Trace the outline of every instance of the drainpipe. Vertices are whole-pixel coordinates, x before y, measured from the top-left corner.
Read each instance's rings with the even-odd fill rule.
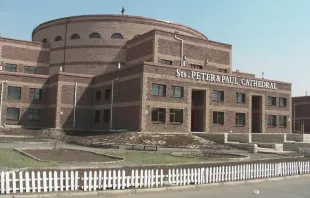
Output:
[[[183,40],[179,38],[175,35],[175,39],[181,41],[181,52],[180,65],[182,68],[183,58]]]
[[[0,126],[2,126],[2,113],[3,99],[4,87],[4,83],[7,83],[7,80],[3,81],[1,83],[1,92],[0,107]]]
[[[73,115],[73,127],[75,127],[76,123],[76,104],[77,100],[76,102],[77,98],[77,82],[75,82],[74,95],[74,100]]]
[[[113,111],[114,97],[114,82],[118,80],[118,76],[117,78],[112,80],[111,96],[111,100],[110,115],[110,131],[113,127]]]

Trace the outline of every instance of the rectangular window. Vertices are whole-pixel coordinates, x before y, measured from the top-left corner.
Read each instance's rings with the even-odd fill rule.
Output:
[[[6,118],[7,120],[11,120],[18,121],[19,119],[20,109],[18,108],[11,107],[7,107],[7,111]]]
[[[237,103],[245,103],[246,98],[245,97],[245,93],[236,93],[237,101]]]
[[[12,64],[6,63],[5,66],[5,71],[8,72],[17,72],[17,65],[16,64]]]
[[[33,74],[37,73],[36,72],[36,67],[32,66],[24,66],[24,73]]]
[[[95,110],[94,122],[99,123],[100,121],[100,110]]]
[[[152,87],[152,95],[155,96],[166,96],[166,85],[158,84],[154,84],[153,82]]]
[[[151,120],[152,122],[156,122],[165,123],[165,112],[166,112],[165,108],[153,108],[152,111],[152,115]]]
[[[183,97],[184,93],[184,87],[178,86],[171,86],[171,97]]]
[[[95,95],[95,99],[98,101],[101,100],[101,91],[96,91]]]
[[[161,63],[168,65],[172,65],[173,61],[169,60],[161,59]]]
[[[227,73],[227,69],[224,69],[218,68],[218,72],[225,73]]]
[[[279,116],[279,126],[282,127],[287,127],[287,116]]]
[[[217,124],[224,125],[224,112],[218,112],[214,111],[213,114],[213,124]]]
[[[106,89],[105,92],[105,99],[106,101],[110,101],[111,99],[111,89]]]
[[[42,89],[34,88],[30,88],[30,101],[35,100],[42,100]]]
[[[41,109],[31,109],[31,108],[27,110],[27,114],[29,122],[30,121],[40,121],[41,115]]]
[[[238,126],[245,126],[245,113],[236,113],[236,123],[234,123]]]
[[[214,101],[224,101],[224,91],[218,91],[214,90],[213,93],[213,97],[212,97]]]
[[[104,116],[103,121],[106,123],[110,122],[110,111],[111,113],[110,109],[105,109],[103,113],[104,113]]]
[[[271,127],[276,127],[276,115],[268,115],[268,126]]]
[[[183,109],[170,109],[170,123],[183,123]]]
[[[287,105],[287,98],[285,98],[279,97],[279,106],[282,107],[286,107]]]
[[[203,66],[202,65],[190,64],[191,68],[196,69],[203,69]]]
[[[21,98],[21,88],[19,87],[8,86],[8,98],[19,99]]]
[[[273,106],[277,105],[276,104],[276,97],[268,96],[268,105]]]

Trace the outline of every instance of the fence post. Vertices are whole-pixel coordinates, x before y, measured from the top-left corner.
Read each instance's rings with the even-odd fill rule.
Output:
[[[120,170],[118,170],[117,179],[117,189],[119,190],[120,189],[121,179],[121,174]]]
[[[43,178],[43,191],[46,192],[47,192],[47,176],[46,171],[43,171],[43,176],[42,174]]]
[[[92,171],[89,171],[88,180],[88,191],[91,191],[93,188],[92,183],[93,179],[92,175]]]
[[[84,171],[83,184],[83,190],[86,191],[87,191],[87,175],[86,171]]]
[[[58,178],[57,171],[54,171],[54,191],[57,192],[58,190]]]
[[[41,174],[38,170],[37,175],[37,191],[40,192],[41,192]]]
[[[148,180],[148,174],[147,170],[144,170],[144,187],[147,187],[148,185],[147,178]]]
[[[74,171],[70,171],[70,177],[71,185],[70,185],[71,187],[71,191],[74,191],[75,190],[75,186],[74,175]]]
[[[164,177],[163,170],[161,168],[160,177],[160,186],[163,186],[164,182],[163,183]]]
[[[106,190],[107,188],[107,183],[108,185],[107,180],[107,172],[108,171],[104,170],[103,175],[103,190]]]
[[[122,189],[125,189],[126,185],[126,175],[125,170],[122,170]],[[127,178],[127,180],[128,180],[128,179]],[[128,181],[127,182],[128,184]]]
[[[6,178],[5,176],[6,182],[6,194],[10,194],[10,176],[9,172],[6,172]]]
[[[99,190],[102,189],[102,172],[100,169],[98,177],[98,188]]]
[[[144,177],[143,173],[144,173],[142,169],[140,172],[140,185],[139,186],[140,188],[143,187],[144,183],[143,184]]]
[[[154,187],[154,170],[152,168],[151,173],[151,187]]]
[[[1,194],[4,194],[5,192],[5,184],[4,186],[5,182],[5,173],[3,172],[1,172]]]
[[[12,189],[13,193],[16,193],[16,174],[14,171],[12,174]]]
[[[179,185],[179,169],[176,169],[176,185]]]
[[[30,186],[29,182],[30,184],[29,173],[30,172],[26,171],[25,176],[25,185],[26,189],[25,190],[27,193],[30,192]]]
[[[135,170],[135,174],[133,176],[134,178],[133,179],[135,180],[135,184],[134,187],[137,188],[139,187],[139,177],[140,179],[138,170]]]
[[[23,176],[23,172],[20,171],[19,174],[19,192],[22,193],[23,193],[23,180],[24,182]]]

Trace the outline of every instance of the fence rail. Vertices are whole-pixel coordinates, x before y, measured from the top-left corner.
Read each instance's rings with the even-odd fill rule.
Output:
[[[164,175],[164,170],[133,170],[129,171],[121,170],[115,170],[85,171],[80,178],[78,171],[61,171],[47,172],[43,171],[31,172],[2,172],[0,175],[0,194],[40,192],[74,191],[79,190],[89,191],[106,190],[118,190],[132,188],[148,188],[165,186],[170,185],[191,185],[215,183],[224,182],[257,179],[306,174],[310,173],[310,161],[300,161],[298,162],[264,163],[254,164],[249,164],[226,166],[219,166],[213,167],[169,169]]]

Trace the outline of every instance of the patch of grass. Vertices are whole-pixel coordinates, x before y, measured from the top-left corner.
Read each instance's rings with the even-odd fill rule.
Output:
[[[37,167],[52,167],[56,165],[56,163],[52,163],[42,162],[37,161],[31,158],[21,154],[18,152],[12,149],[0,149],[0,167],[13,168],[18,168]]]
[[[165,164],[170,163],[168,164],[177,163],[195,163],[199,162],[216,161],[220,161],[225,159],[223,158],[206,158],[202,159],[196,158],[176,157],[169,154],[153,153],[145,152],[132,152],[128,151],[123,153],[115,152],[106,152],[105,154],[117,156],[126,158],[125,161],[128,162],[133,162],[139,164]]]

